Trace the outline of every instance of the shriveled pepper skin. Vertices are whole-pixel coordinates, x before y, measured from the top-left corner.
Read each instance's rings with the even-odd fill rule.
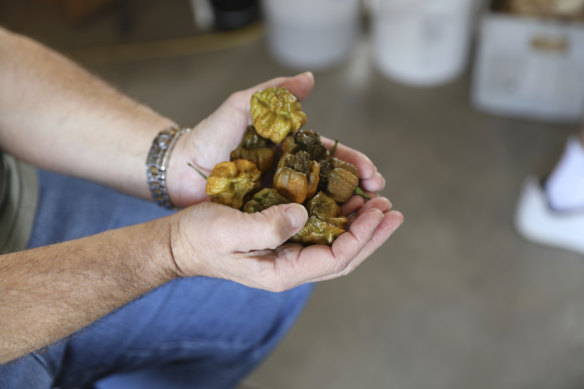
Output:
[[[290,203],[287,199],[279,194],[275,189],[271,188],[265,188],[255,194],[254,194],[253,198],[245,203],[243,207],[243,211],[247,213],[251,213],[260,212],[272,206],[277,205]]]
[[[299,153],[293,154],[284,154],[280,160],[274,176],[273,184],[279,193],[291,201],[297,203],[303,203],[306,199],[311,197],[315,194],[318,187],[320,164],[309,159],[308,153],[301,151]]]
[[[320,191],[306,203],[306,207],[309,215],[314,215],[324,219],[329,218],[334,218],[340,215],[340,208],[336,201],[321,191]]]
[[[222,162],[216,165],[207,179],[206,192],[210,197],[213,202],[220,203],[238,209],[242,207],[244,200],[260,188],[260,181],[261,173],[254,163],[243,159],[239,159],[231,162]]]
[[[231,152],[230,158],[232,161],[238,159],[245,159],[255,163],[261,172],[266,172],[271,170],[273,165],[276,152],[276,145],[272,142],[262,137],[258,134],[253,126],[249,126],[239,146]]]
[[[321,191],[308,201],[307,208],[309,215],[309,219],[303,228],[291,238],[291,241],[308,245],[311,244],[324,244],[331,245],[340,234],[344,233],[347,222],[347,218],[340,215],[340,208],[334,200]]]
[[[302,129],[288,135],[282,143],[282,153],[295,153],[301,150],[309,153],[311,159],[317,161],[327,158],[328,152],[323,144],[322,144],[320,136],[316,131],[309,129]]]
[[[306,117],[305,113],[301,111],[301,105],[297,98],[284,87],[273,87],[254,94],[251,99],[251,107],[250,111],[253,124],[260,136],[271,140],[276,143],[281,143],[288,134],[301,128],[306,122]]]
[[[320,244],[332,245],[335,239],[340,235],[346,231],[316,216],[310,216],[304,227],[290,239],[293,242],[300,243],[305,245]]]
[[[359,176],[357,168],[353,165],[347,162],[338,159],[334,157],[329,157],[321,162],[320,188],[323,190],[336,201],[342,203],[348,201],[354,193],[359,183]]]

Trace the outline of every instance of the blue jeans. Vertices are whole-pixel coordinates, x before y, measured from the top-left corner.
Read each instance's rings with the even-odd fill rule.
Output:
[[[95,388],[101,389],[196,388],[231,388],[263,359],[288,330],[302,309],[310,293],[311,287],[307,285],[282,293],[272,293],[246,287],[229,281],[200,277],[175,280],[155,289],[63,340],[11,363],[0,365],[0,389]],[[136,199],[89,182],[47,172],[39,171],[41,191],[35,224],[29,246],[34,247],[82,237],[105,230],[147,221],[165,215],[169,212],[149,202]]]

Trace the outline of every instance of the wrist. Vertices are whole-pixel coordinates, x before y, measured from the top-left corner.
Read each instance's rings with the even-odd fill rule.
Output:
[[[170,243],[172,216],[161,218],[127,227],[120,230],[113,230],[104,232],[105,242],[120,250],[119,256],[125,258],[125,266],[130,266],[121,272],[127,272],[129,278],[135,278],[130,284],[137,288],[136,292],[140,294],[163,284],[177,277],[172,260],[173,254]],[[128,284],[120,286],[128,288]],[[127,249],[127,255],[122,254]]]
[[[207,182],[201,175],[188,165],[190,163],[197,167],[202,173],[208,176],[212,172],[199,164],[196,157],[200,153],[195,144],[196,139],[194,131],[179,138],[172,154],[167,172],[167,189],[169,197],[175,206],[182,208],[199,203],[208,199],[205,190]]]
[[[188,208],[168,217],[168,245],[171,255],[171,260],[167,265],[169,269],[169,273],[173,278],[182,277],[188,277],[204,275],[198,268],[196,264],[200,263],[198,253],[196,248],[193,244],[193,235],[190,227],[191,223],[190,218],[193,208]],[[185,229],[188,231],[186,234]]]
[[[189,133],[193,129],[185,127],[174,125],[164,129],[157,134],[153,141],[147,156],[146,163],[146,168],[147,182],[152,199],[159,205],[166,208],[171,209],[175,207],[170,198],[167,186],[167,181],[171,158],[177,143],[183,135]]]

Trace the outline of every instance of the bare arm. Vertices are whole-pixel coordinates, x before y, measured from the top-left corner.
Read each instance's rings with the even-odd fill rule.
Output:
[[[8,361],[70,334],[143,293],[173,278],[181,276],[205,276],[229,279],[250,286],[279,292],[304,283],[329,279],[348,274],[385,242],[402,221],[402,214],[392,210],[390,201],[379,196],[364,204],[359,197],[344,207],[351,221],[350,230],[341,235],[331,247],[319,245],[308,247],[284,243],[303,226],[307,219],[306,210],[299,204],[280,205],[252,215],[205,201],[204,181],[185,164],[189,161],[207,170],[226,158],[239,141],[249,121],[249,99],[253,91],[272,85],[286,85],[298,96],[307,96],[315,82],[311,74],[275,79],[245,91],[235,93],[215,112],[180,139],[170,161],[168,183],[170,197],[186,209],[172,216],[143,224],[107,232],[82,239],[0,257],[0,363]],[[144,162],[154,135],[174,122],[119,93],[63,57],[28,39],[0,29],[0,147],[14,155],[41,167],[93,180],[140,197],[149,198]],[[359,168],[364,188],[375,193],[383,188],[384,180],[370,160],[354,150],[342,147],[343,154]]]
[[[92,180],[143,198],[148,198],[149,194],[145,179],[145,157],[155,136],[160,130],[173,124],[170,120],[125,96],[59,54],[25,37],[0,29],[0,148],[32,164],[51,170]]]
[[[106,232],[86,238],[6,255],[0,256],[0,364],[61,339],[127,302],[175,277],[169,234],[171,216],[144,224]]]

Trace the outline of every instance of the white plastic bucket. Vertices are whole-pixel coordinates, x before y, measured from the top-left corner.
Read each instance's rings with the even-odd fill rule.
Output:
[[[267,26],[268,47],[273,56],[280,62],[289,67],[301,69],[322,69],[338,64],[347,57],[353,45],[358,30],[359,20],[359,0],[264,0],[262,4]]]
[[[433,86],[447,83],[457,78],[464,70],[467,63],[470,41],[477,2],[473,0],[370,0],[368,4],[371,10],[373,50],[374,61],[382,74],[397,81],[412,85],[423,86]]]

